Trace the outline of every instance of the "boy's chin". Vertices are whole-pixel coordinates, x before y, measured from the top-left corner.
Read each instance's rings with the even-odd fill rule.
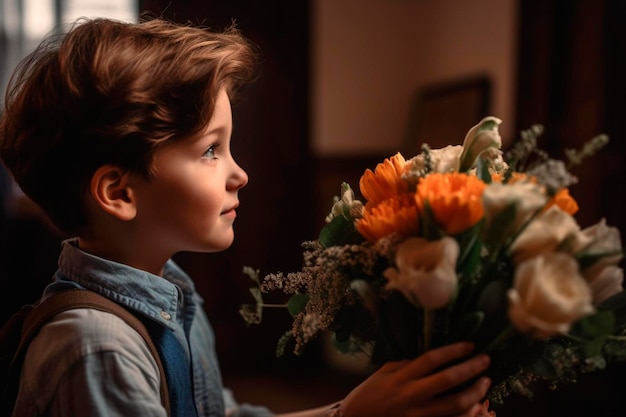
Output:
[[[218,241],[212,241],[207,243],[204,248],[202,248],[196,252],[213,253],[220,252],[225,250],[232,246],[234,240],[234,236],[229,237],[231,238],[226,238],[222,240]]]

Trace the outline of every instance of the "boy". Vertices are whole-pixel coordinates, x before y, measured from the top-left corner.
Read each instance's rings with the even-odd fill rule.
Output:
[[[42,297],[74,286],[97,292],[115,301],[163,331],[174,335],[189,362],[188,392],[194,416],[267,416],[272,414],[264,408],[240,406],[224,399],[212,332],[191,279],[169,259],[179,251],[213,252],[226,249],[232,242],[239,190],[247,184],[248,176],[233,160],[229,148],[232,125],[230,101],[237,86],[252,76],[253,48],[233,29],[217,34],[156,19],[135,24],[98,19],[80,21],[58,42],[46,40],[19,68],[9,88],[0,124],[0,152],[3,160],[24,192],[43,209],[55,224],[71,237],[63,243],[58,270]],[[139,334],[114,315],[90,309],[77,309],[61,313],[45,325],[28,348],[13,416],[165,416],[159,395],[159,373],[156,363]],[[474,416],[490,382],[484,376],[465,389],[447,395],[443,393],[478,376],[488,365],[488,357],[481,355],[466,359],[473,347],[462,343],[431,351],[413,361],[387,364],[336,405],[294,413],[284,416]]]

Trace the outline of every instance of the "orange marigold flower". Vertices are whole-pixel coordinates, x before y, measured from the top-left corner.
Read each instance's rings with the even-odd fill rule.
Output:
[[[492,182],[494,182],[501,183],[503,180],[503,175],[499,173],[494,172],[492,173],[491,174],[491,178]]]
[[[406,164],[405,158],[399,153],[398,153],[390,158],[386,158],[382,163],[378,163],[374,171],[367,169],[360,179],[359,185],[361,193],[367,201],[373,204],[377,204],[389,198],[408,192],[408,183],[402,179]]]
[[[553,205],[557,205],[560,209],[573,216],[578,210],[579,206],[575,199],[571,196],[567,187],[559,190],[549,202],[546,206],[546,209]]]
[[[364,238],[373,243],[380,239],[388,236],[394,233],[404,236],[414,235],[418,233],[419,229],[419,224],[418,211],[413,193],[405,193],[385,200],[376,205],[368,203],[363,214],[363,217],[356,222],[356,227],[359,232]]]
[[[482,202],[482,194],[487,185],[476,176],[459,173],[449,173],[443,174],[433,173],[420,180],[415,196],[420,212],[423,212],[427,200],[437,224],[448,234],[458,234],[476,224],[484,216],[484,210]]]
[[[528,175],[524,173],[520,172],[513,172],[510,179],[509,179],[508,183],[514,183],[520,181],[527,180],[532,182],[536,182],[536,179],[533,177],[528,177]],[[491,176],[492,181],[495,182],[501,183],[502,182],[504,178],[502,174],[498,173],[492,173]]]

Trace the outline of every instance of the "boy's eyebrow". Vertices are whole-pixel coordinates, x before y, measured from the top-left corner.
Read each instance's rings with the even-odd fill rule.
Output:
[[[228,132],[230,130],[227,125],[221,125],[223,126],[218,126],[214,127],[209,130],[204,132],[200,137],[203,138],[209,136],[224,134]]]

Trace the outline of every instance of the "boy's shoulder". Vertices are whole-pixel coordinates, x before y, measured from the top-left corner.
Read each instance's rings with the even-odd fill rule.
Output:
[[[158,367],[148,347],[140,334],[136,331],[121,318],[115,314],[90,308],[76,308],[59,313],[49,322],[44,325],[31,343],[27,354],[26,361],[29,365],[45,358],[56,366],[60,363],[64,363],[68,367],[88,356],[101,355],[119,355],[140,364],[151,365],[147,367],[154,371],[155,378],[158,379]]]
[[[136,324],[130,325],[126,320],[133,320],[133,315],[111,305],[115,304],[87,291],[73,291],[81,299],[69,301],[68,297],[54,296],[43,308],[33,309],[26,320],[18,317],[14,324],[19,328],[23,325],[23,334],[28,334],[31,328],[34,335],[17,365],[22,365],[20,382],[8,380],[6,389],[12,390],[21,387],[16,403],[23,409],[45,409],[53,400],[59,387],[70,387],[78,393],[87,393],[93,383],[114,375],[121,380],[132,381],[141,375],[137,389],[144,389],[148,396],[158,393],[162,375],[156,360],[158,354],[150,349],[144,338],[148,334]],[[2,406],[17,394],[7,390]],[[96,309],[78,305],[77,301],[84,304],[89,302],[97,304]],[[105,393],[107,389],[115,389],[113,384],[109,384],[109,388],[103,387],[95,389]],[[13,371],[19,376],[20,367]],[[14,343],[3,339],[3,344]]]

